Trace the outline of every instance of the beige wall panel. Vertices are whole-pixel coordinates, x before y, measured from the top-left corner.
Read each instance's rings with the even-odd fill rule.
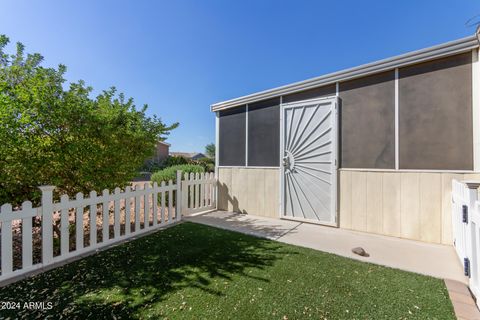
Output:
[[[366,231],[379,234],[383,233],[383,199],[382,195],[383,183],[383,173],[379,172],[373,172],[367,173],[366,180],[366,210],[367,214],[366,219],[367,223],[366,227]]]
[[[229,201],[229,196],[231,193],[231,184],[232,170],[224,168],[219,168],[218,173],[218,200],[217,205],[219,210],[223,210],[232,211],[232,206],[231,201]]]
[[[441,207],[442,203],[441,188],[441,173],[421,173],[420,176],[420,240],[430,242],[441,243],[441,220],[442,211]]]
[[[420,173],[402,173],[401,176],[401,237],[419,240],[420,238]]]
[[[245,207],[245,213],[256,215],[257,207],[258,198],[261,198],[255,195],[257,195],[259,191],[258,189],[257,191],[257,187],[255,183],[255,175],[257,174],[256,169],[248,169],[250,170],[246,171],[246,177],[245,175],[247,187],[245,191],[246,191]]]
[[[399,173],[395,173],[385,172],[383,176],[383,193],[382,197],[383,201],[383,231],[385,235],[395,236],[400,237],[400,224],[401,220],[400,216],[401,206],[401,179]]]
[[[248,182],[248,173],[252,170],[244,168],[240,168],[239,171],[240,185],[237,185],[238,189],[239,207],[242,213],[248,213],[248,203],[249,189],[251,189],[251,187]],[[247,186],[247,188],[244,187]]]
[[[480,180],[480,174],[478,173],[469,173],[464,175],[463,179],[468,180]]]
[[[277,170],[263,170],[264,180],[264,190],[262,194],[263,212],[259,212],[258,216],[259,215],[265,216],[267,217],[278,218],[279,215],[275,216],[276,205],[278,207],[279,200],[279,195],[278,190],[278,186],[275,185],[274,177],[279,174]]]
[[[362,231],[366,231],[367,220],[366,201],[366,172],[352,172],[352,229]]]
[[[270,172],[273,176],[273,181],[272,185],[273,185],[272,192],[268,194],[268,196],[270,200],[268,201],[272,201],[273,205],[273,209],[272,211],[273,217],[277,218],[280,217],[280,200],[279,196],[280,190],[280,170],[271,170]]]
[[[350,229],[352,228],[352,190],[351,177],[352,171],[340,171],[339,176],[339,212],[340,226],[341,228]]]
[[[248,180],[246,174],[243,169],[239,168],[232,168],[232,186],[231,190],[232,206],[233,206],[232,211],[236,212],[240,212],[244,213],[246,205],[246,191],[248,188]]]
[[[218,205],[219,209],[256,215],[279,218],[279,169],[243,168],[219,168],[219,200]]]
[[[225,179],[224,175],[227,173],[225,171],[219,168],[217,172],[217,209],[222,210],[226,210],[227,205],[226,204],[226,196],[228,193],[227,189],[225,185]]]
[[[340,170],[339,175],[339,224],[341,228],[356,230],[436,243],[451,244],[451,179],[480,179],[480,175],[470,174],[436,173],[346,171]],[[275,218],[280,218],[279,195],[280,184],[279,169],[239,168],[219,168],[219,209],[246,213]]]
[[[247,213],[255,215],[262,215],[265,211],[265,170],[261,169],[248,169],[247,175],[248,177],[247,203]]]

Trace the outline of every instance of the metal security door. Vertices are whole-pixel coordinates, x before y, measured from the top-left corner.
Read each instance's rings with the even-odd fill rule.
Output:
[[[282,218],[332,225],[337,225],[336,211],[337,207],[337,127],[338,120],[337,97],[309,100],[286,104],[282,104],[282,159],[283,163],[282,170]]]

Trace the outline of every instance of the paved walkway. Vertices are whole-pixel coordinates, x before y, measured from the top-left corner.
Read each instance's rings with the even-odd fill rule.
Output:
[[[444,279],[450,279],[467,284],[467,279],[463,274],[463,269],[454,251],[453,247],[449,246],[425,243],[416,241],[359,232],[305,223],[220,211],[216,211],[201,215],[186,217],[186,219],[195,222],[275,240],[286,243],[310,248],[351,258]],[[370,257],[362,257],[351,252],[353,247],[362,247],[369,253]]]
[[[287,220],[275,219],[221,211],[215,211],[200,215],[185,217],[185,220],[243,233],[331,253],[350,258],[444,279],[458,319],[465,320],[480,320],[480,314],[470,293],[467,286],[468,280],[463,274],[463,269],[452,246],[432,244],[416,241],[359,232]],[[363,247],[370,257],[364,257],[354,254],[351,250],[356,247]]]

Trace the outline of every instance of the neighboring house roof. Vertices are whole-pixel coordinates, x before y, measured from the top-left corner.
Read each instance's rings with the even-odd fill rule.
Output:
[[[196,159],[206,157],[203,153],[199,153],[193,152],[194,153],[182,152],[170,152],[170,155],[173,156],[180,156],[189,159]]]
[[[379,72],[386,71],[405,66],[425,61],[456,54],[468,51],[479,47],[479,43],[480,39],[477,38],[477,33],[475,35],[423,49],[366,64],[302,81],[259,92],[226,101],[216,103],[211,105],[211,111],[218,111],[266,99],[302,91],[338,82],[352,79]]]
[[[169,147],[172,145],[163,141],[158,141],[159,144],[165,145]]]

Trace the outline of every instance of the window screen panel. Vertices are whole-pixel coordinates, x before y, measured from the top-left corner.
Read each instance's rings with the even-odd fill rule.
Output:
[[[280,99],[276,98],[248,105],[248,166],[279,166],[280,148]]]
[[[235,108],[219,112],[219,166],[244,166],[246,157],[245,153],[246,145],[246,106]]]
[[[472,93],[471,52],[457,55],[399,69],[399,165],[401,169],[464,170],[473,170]]]
[[[341,82],[339,86],[339,95],[341,99],[340,112],[340,163],[342,168],[362,168],[395,169],[395,75],[394,70],[345,82]]]

